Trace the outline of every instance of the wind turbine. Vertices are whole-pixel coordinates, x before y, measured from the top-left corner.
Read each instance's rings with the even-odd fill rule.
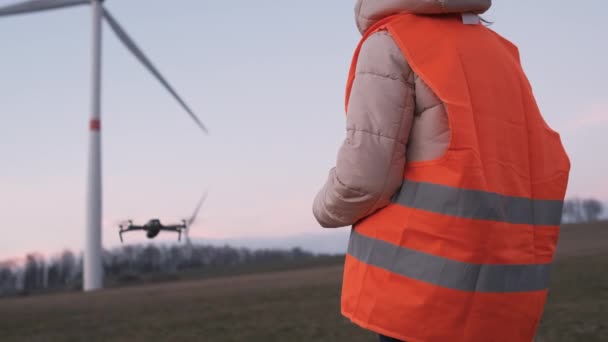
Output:
[[[101,66],[102,20],[104,19],[125,46],[148,70],[174,98],[204,133],[208,133],[207,129],[186,103],[160,73],[119,24],[102,4],[103,0],[31,0],[0,7],[0,17],[38,12],[43,11],[90,4],[92,11],[92,56],[91,113],[89,127],[89,150],[87,187],[86,234],[83,265],[83,291],[91,291],[103,288],[102,247],[102,235],[101,231],[102,219],[101,128]]]
[[[194,211],[192,216],[185,222],[186,227],[185,234],[185,238],[187,246],[188,253],[191,253],[191,246],[190,234],[189,234],[191,226],[195,222],[199,212],[201,208],[207,197],[207,192],[205,192],[202,196],[197,205]]]

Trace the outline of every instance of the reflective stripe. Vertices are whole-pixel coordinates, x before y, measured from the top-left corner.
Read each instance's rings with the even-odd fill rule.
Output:
[[[543,290],[548,288],[550,269],[550,264],[512,265],[478,264],[472,264],[460,262],[395,245],[387,242],[362,235],[353,230],[349,241],[348,254],[366,264],[372,265],[403,276],[435,285],[456,290],[468,291],[501,293],[508,292],[522,292]]]
[[[557,200],[536,200],[520,197],[506,196],[490,192],[463,189],[430,183],[414,182],[406,180],[393,200],[394,203],[409,207],[441,214],[465,218],[496,221],[518,224],[527,224],[557,226],[561,224],[563,201]]]

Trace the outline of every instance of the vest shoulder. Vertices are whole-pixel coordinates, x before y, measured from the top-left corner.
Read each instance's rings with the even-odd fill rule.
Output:
[[[464,29],[471,26],[463,24],[460,15],[450,15],[436,16],[409,14],[398,14],[387,19],[383,27],[388,28],[393,35],[400,36],[407,36],[409,41],[412,39],[420,41],[436,41],[442,38],[450,40],[451,33],[460,32],[455,35],[461,35],[465,32],[471,32]],[[485,32],[494,37],[495,41],[505,48],[512,57],[520,64],[520,55],[518,47],[513,43],[488,27],[481,27]],[[476,38],[475,33],[469,36],[469,38]]]
[[[511,41],[492,30],[488,28],[488,31],[496,37],[514,57],[518,62],[522,61],[520,59],[520,55],[519,48],[513,43]]]

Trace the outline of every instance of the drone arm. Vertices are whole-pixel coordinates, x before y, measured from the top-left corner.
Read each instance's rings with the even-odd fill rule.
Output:
[[[179,232],[182,232],[180,231],[186,228],[186,226],[184,225],[166,225],[168,226],[163,226],[163,230]]]
[[[119,232],[119,235],[121,243],[124,242],[123,239],[123,233],[129,232],[130,231],[141,230],[145,230],[143,226],[135,226],[131,225],[126,228],[121,228]]]

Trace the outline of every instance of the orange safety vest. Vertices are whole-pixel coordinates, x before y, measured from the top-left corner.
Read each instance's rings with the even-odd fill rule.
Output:
[[[445,104],[451,133],[451,140],[446,153],[437,160],[407,163],[402,186],[390,205],[354,225],[346,257],[342,295],[342,314],[364,328],[409,342],[503,341],[507,342],[532,341],[541,318],[548,290],[549,272],[558,239],[562,209],[570,168],[570,162],[557,133],[551,130],[544,121],[535,101],[531,87],[522,69],[516,47],[483,25],[464,25],[459,16],[424,16],[400,14],[384,19],[367,31],[354,56],[347,89],[347,107],[360,47],[367,37],[381,30],[388,30],[414,71]]]

